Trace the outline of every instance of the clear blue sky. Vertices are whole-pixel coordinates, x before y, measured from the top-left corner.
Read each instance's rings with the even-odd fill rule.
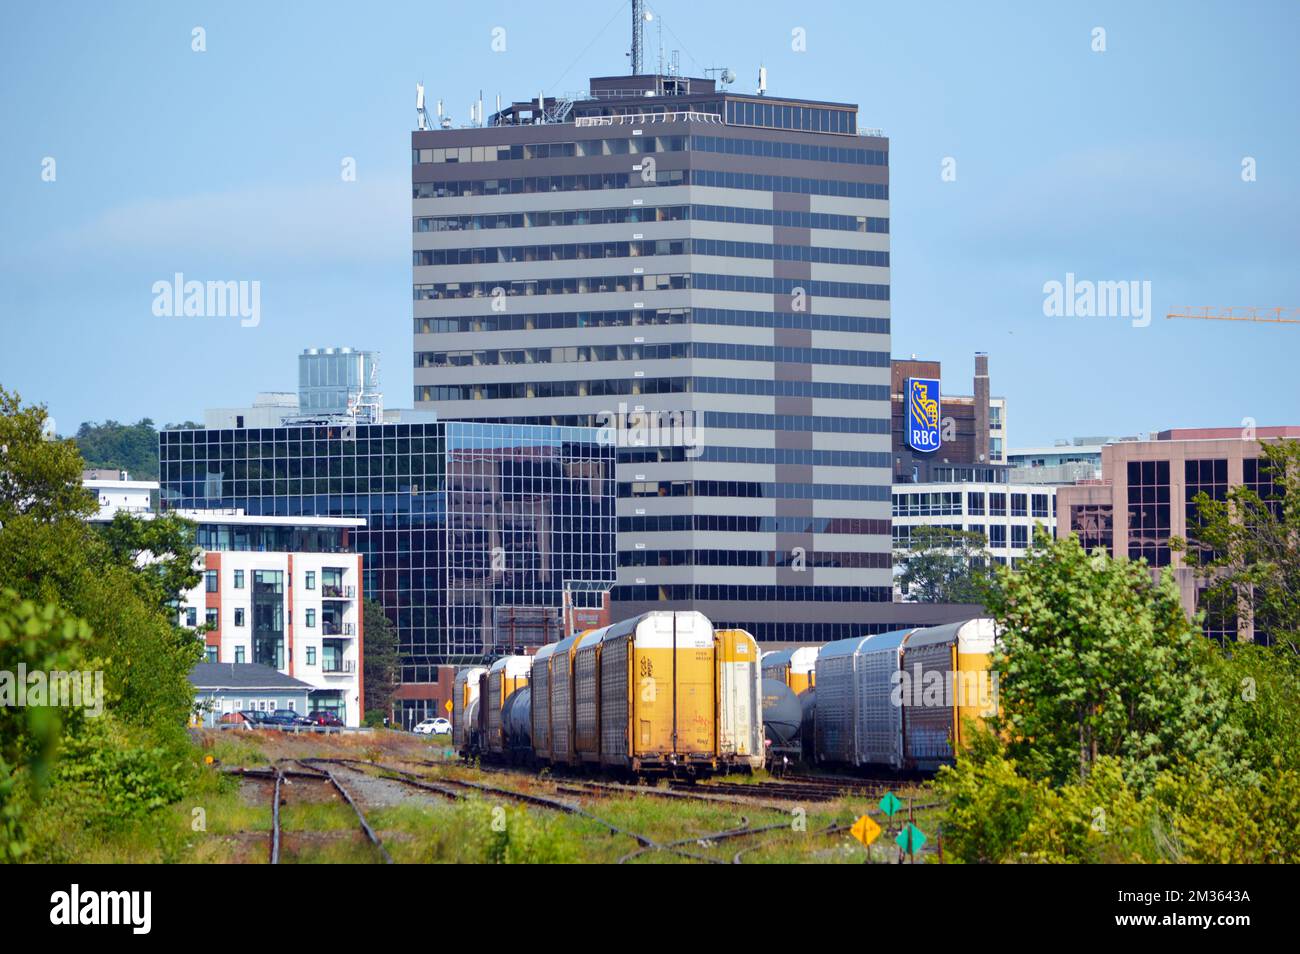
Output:
[[[1011,445],[1175,426],[1300,423],[1300,327],[1163,320],[1179,305],[1300,305],[1300,71],[1298,3],[708,3],[660,0],[665,48],[679,48],[684,73],[727,64],[750,91],[762,61],[773,94],[860,102],[860,122],[891,136],[894,353],[942,359],[949,389],[967,389],[975,350],[990,351],[994,391],[1010,399]],[[381,350],[389,405],[411,404],[409,141],[418,79],[462,121],[481,88],[487,102],[583,89],[588,76],[625,72],[630,16],[617,0],[517,3],[315,3],[65,3],[9,7],[0,36],[0,383],[48,406],[64,434],[84,420],[197,420],[205,407],[246,403],[257,390],[295,389],[298,350],[336,344]],[[1119,319],[1045,318],[1042,285],[1069,272],[1093,280],[1151,280],[1156,318],[1143,330]],[[262,324],[154,317],[151,286],[179,271],[191,278],[261,281]],[[1257,182],[1241,181],[1242,157],[1256,158]],[[805,28],[808,52],[791,51],[791,29]],[[341,181],[343,157],[356,158],[357,182]],[[1107,52],[1091,51],[1091,30],[1105,27]],[[956,158],[957,181],[940,181],[943,158]],[[193,27],[206,29],[206,53],[190,50]],[[491,50],[493,26],[505,26],[506,52]],[[40,178],[45,156],[56,159],[56,182]]]

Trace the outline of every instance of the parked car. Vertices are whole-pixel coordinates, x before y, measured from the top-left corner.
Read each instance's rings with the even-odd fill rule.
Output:
[[[268,713],[261,711],[251,710],[239,710],[238,715],[243,717],[245,724],[248,728],[257,728],[264,727]]]
[[[312,725],[310,720],[291,709],[277,709],[273,713],[265,714],[265,724],[270,727],[285,728]]]
[[[418,734],[433,735],[450,734],[452,727],[448,719],[441,717],[425,719],[414,727],[413,731]]]
[[[321,710],[317,710],[308,714],[307,718],[310,723],[317,726],[332,727],[344,727],[344,723],[338,716],[331,712]]]
[[[221,714],[218,720],[218,724],[225,726],[236,726],[244,728],[251,728],[255,727],[253,720],[248,716],[251,714],[243,711],[232,711]]]

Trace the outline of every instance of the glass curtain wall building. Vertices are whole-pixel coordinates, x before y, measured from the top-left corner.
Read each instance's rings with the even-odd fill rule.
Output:
[[[890,510],[889,143],[880,133],[858,130],[856,105],[738,94],[699,77],[637,75],[592,79],[589,97],[514,103],[481,127],[416,131],[412,135],[414,373],[416,406],[445,418],[610,427],[618,444],[619,566],[615,618],[653,609],[696,609],[765,640],[822,641],[892,628]]]
[[[381,602],[399,632],[403,682],[431,682],[438,664],[467,662],[558,638],[565,584],[573,581],[612,585],[615,578],[615,448],[587,428],[444,422],[375,425],[349,424],[252,429],[170,430],[160,433],[160,496],[163,509],[226,509],[256,515],[362,517],[367,525],[355,532],[357,551],[363,555],[363,595]],[[269,617],[257,624],[272,648],[277,622]],[[275,580],[254,581],[273,588]]]

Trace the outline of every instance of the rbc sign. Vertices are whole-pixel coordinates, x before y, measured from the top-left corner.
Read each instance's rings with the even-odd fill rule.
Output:
[[[938,379],[909,378],[907,382],[906,442],[914,450],[925,452],[937,451],[941,447],[940,424],[940,383]]]

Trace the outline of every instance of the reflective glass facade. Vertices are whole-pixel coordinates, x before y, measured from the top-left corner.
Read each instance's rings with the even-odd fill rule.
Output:
[[[403,656],[402,681],[430,681],[436,664],[465,662],[555,636],[565,581],[615,581],[615,447],[598,443],[595,429],[440,422],[401,424],[312,426],[238,430],[173,430],[160,433],[160,497],[164,509],[238,509],[253,515],[362,517],[367,526],[354,532],[357,551],[363,555],[364,595],[381,603],[398,628]]]

